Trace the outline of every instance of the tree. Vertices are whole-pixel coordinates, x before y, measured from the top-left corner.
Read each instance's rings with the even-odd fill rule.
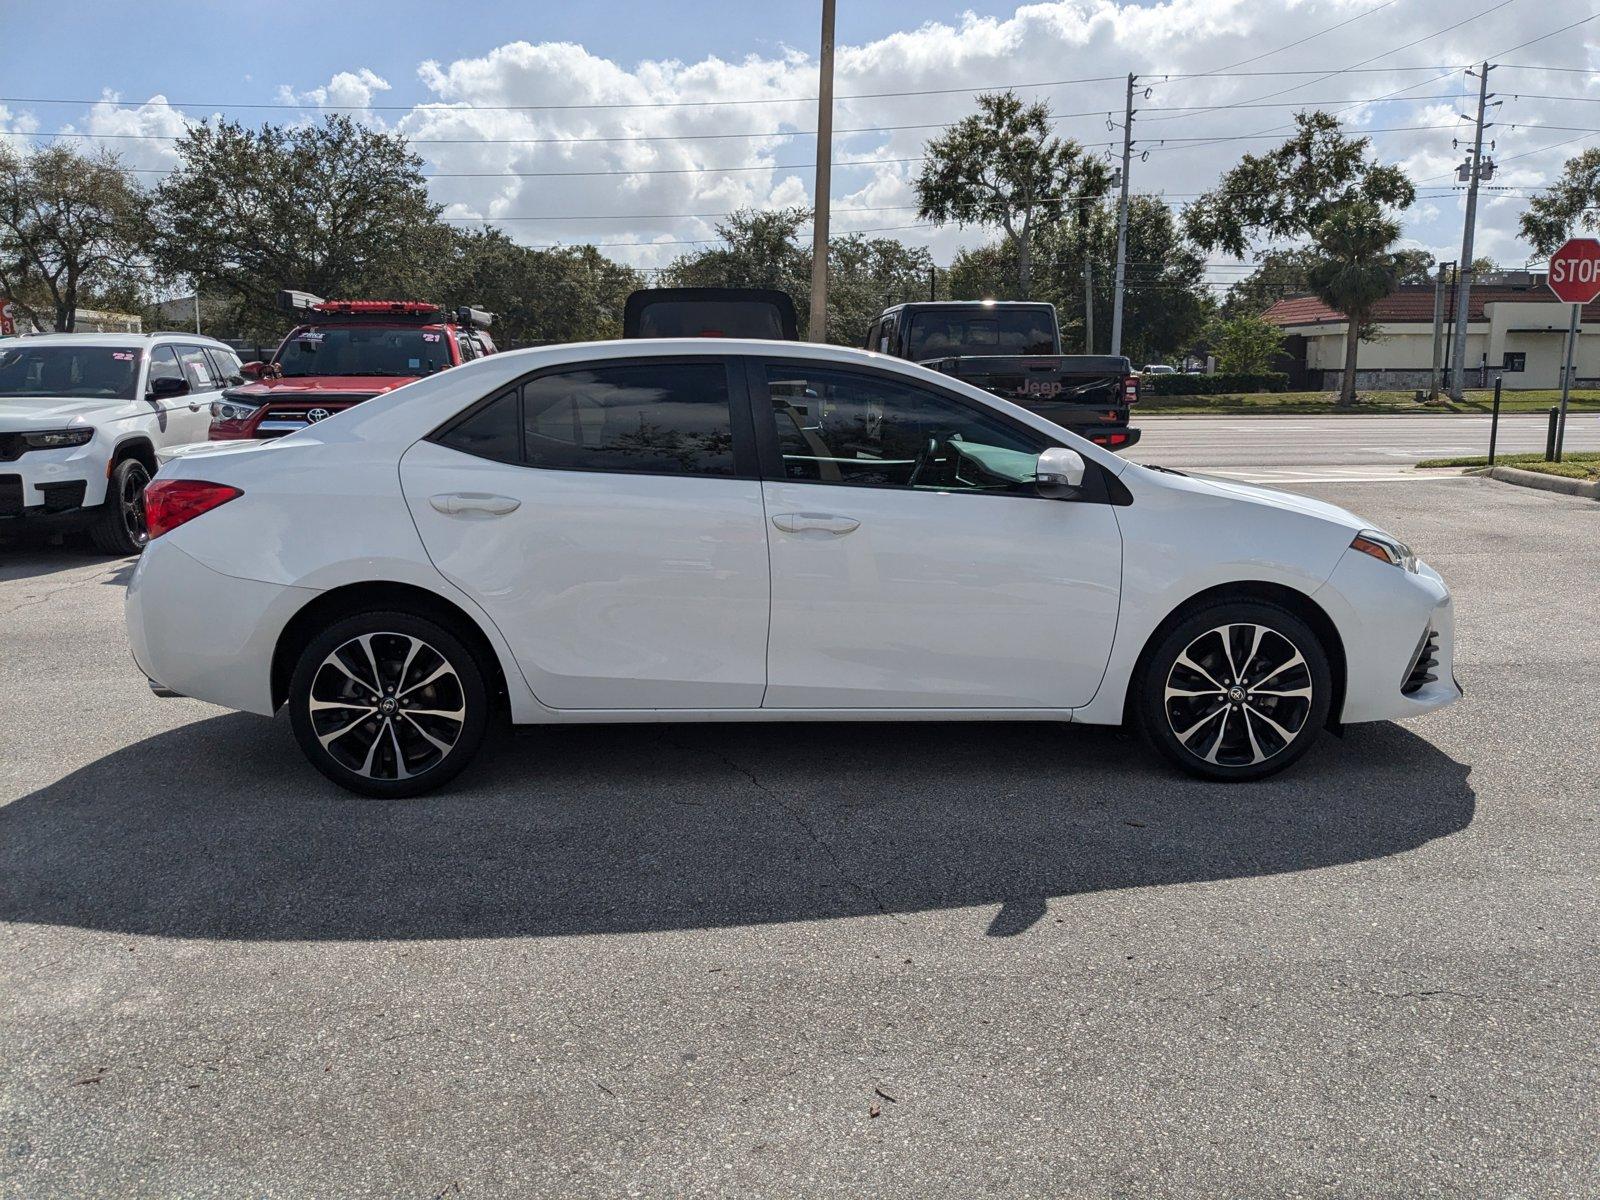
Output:
[[[640,273],[612,260],[590,245],[536,249],[518,244],[499,230],[454,231],[451,257],[434,282],[431,292],[449,303],[467,303],[496,313],[493,335],[501,345],[609,339],[620,335],[622,313],[627,295],[643,284]]]
[[[154,259],[166,272],[189,279],[197,289],[238,296],[240,325],[255,331],[273,330],[280,323],[273,313],[275,294],[282,288],[304,289],[323,296],[415,296],[424,290],[451,248],[451,230],[437,219],[440,209],[429,200],[421,161],[398,135],[368,128],[344,116],[331,116],[318,125],[248,129],[232,121],[192,126],[177,146],[180,164],[157,188]]]
[[[1559,179],[1543,195],[1532,199],[1520,222],[1522,235],[1542,254],[1549,255],[1579,229],[1590,231],[1600,230],[1600,148],[1591,148],[1568,160]]]
[[[77,310],[85,299],[115,298],[125,304],[136,298],[144,274],[139,249],[145,237],[147,198],[114,154],[104,151],[88,156],[61,142],[25,153],[0,145],[0,289],[34,325],[68,333],[75,328]]]
[[[1263,374],[1272,370],[1275,357],[1283,350],[1284,335],[1282,329],[1257,314],[1242,312],[1218,322],[1210,339],[1219,366],[1223,371],[1247,374]]]
[[[1308,246],[1266,250],[1257,257],[1255,270],[1243,279],[1231,285],[1221,307],[1223,316],[1229,318],[1241,314],[1260,315],[1280,299],[1309,292],[1308,273],[1316,252]]]
[[[861,346],[868,328],[884,309],[897,303],[928,298],[934,263],[926,247],[911,247],[891,238],[873,238],[859,233],[843,235],[829,242],[829,290],[827,340],[836,344]]]
[[[1079,143],[1051,136],[1049,109],[1042,103],[1026,105],[1010,91],[978,96],[979,112],[962,119],[925,146],[925,161],[915,185],[921,218],[939,224],[1000,226],[1015,255],[1018,297],[1031,297],[1034,236],[1040,227],[1054,224],[1079,200],[1101,199],[1110,188],[1110,173],[1102,162],[1085,154]]]
[[[1346,137],[1335,117],[1321,111],[1296,114],[1297,133],[1276,149],[1261,155],[1247,155],[1224,175],[1218,186],[1195,201],[1185,213],[1184,224],[1190,238],[1201,247],[1243,258],[1254,240],[1281,241],[1307,238],[1339,208],[1360,201],[1398,209],[1409,207],[1416,197],[1413,185],[1400,169],[1369,160],[1370,139]]]
[[[1399,223],[1370,201],[1360,200],[1335,208],[1314,233],[1319,258],[1310,271],[1309,281],[1317,297],[1346,316],[1347,332],[1339,405],[1355,403],[1355,379],[1358,343],[1363,325],[1370,321],[1372,306],[1396,288],[1400,270],[1399,256],[1391,249],[1400,232]]]

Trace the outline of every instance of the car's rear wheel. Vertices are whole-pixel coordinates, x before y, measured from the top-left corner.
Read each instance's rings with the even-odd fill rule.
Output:
[[[477,752],[487,728],[490,700],[482,669],[471,651],[454,633],[434,621],[404,612],[376,612],[340,619],[311,639],[298,659],[289,690],[291,722],[303,752],[315,767],[339,785],[364,795],[385,798],[411,797],[433,789],[455,777]]]
[[[107,553],[122,556],[138,554],[149,541],[144,502],[144,491],[150,480],[149,470],[137,459],[128,458],[117,463],[108,478],[106,496],[100,512],[88,530],[97,549]]]
[[[1273,604],[1253,601],[1224,602],[1202,608],[1176,624],[1146,658],[1136,683],[1135,710],[1143,733],[1167,758],[1186,771],[1208,779],[1238,781],[1263,778],[1285,769],[1306,753],[1327,720],[1333,683],[1326,651],[1312,630],[1294,614]]]

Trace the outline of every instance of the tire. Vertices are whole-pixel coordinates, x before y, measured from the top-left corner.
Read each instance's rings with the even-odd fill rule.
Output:
[[[150,480],[149,470],[140,460],[128,458],[117,463],[108,477],[105,501],[88,530],[94,545],[102,552],[119,556],[138,555],[149,541],[143,498],[144,489]]]
[[[1138,724],[1146,739],[1170,761],[1191,774],[1211,780],[1242,781],[1265,778],[1287,768],[1307,752],[1326,723],[1332,698],[1332,677],[1325,648],[1304,621],[1277,605],[1254,601],[1223,601],[1205,606],[1184,618],[1147,654],[1135,683],[1134,709]]]
[[[405,611],[371,612],[338,620],[313,637],[299,657],[291,681],[288,699],[292,728],[306,758],[329,779],[350,791],[376,798],[400,798],[424,794],[452,780],[476,755],[488,727],[490,697],[482,668],[469,648],[448,628]]]

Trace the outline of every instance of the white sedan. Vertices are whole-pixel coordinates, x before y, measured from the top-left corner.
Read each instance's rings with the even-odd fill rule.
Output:
[[[151,539],[126,594],[133,655],[156,689],[268,716],[283,706],[310,762],[336,782],[369,796],[412,796],[445,782],[465,766],[500,713],[517,723],[865,720],[1047,720],[1134,724],[1178,766],[1211,779],[1259,779],[1298,760],[1325,726],[1417,716],[1454,701],[1451,598],[1442,580],[1400,542],[1341,509],[1302,497],[1134,465],[992,395],[897,359],[827,345],[701,340],[578,344],[496,355],[406,386],[281,440],[202,449],[165,465],[146,495]]]

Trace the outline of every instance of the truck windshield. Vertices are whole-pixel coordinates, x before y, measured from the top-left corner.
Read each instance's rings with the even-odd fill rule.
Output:
[[[451,366],[446,333],[439,329],[342,326],[300,328],[287,338],[276,359],[284,377],[335,376],[426,376]]]
[[[721,337],[781,340],[785,337],[782,316],[773,305],[752,301],[686,300],[663,300],[650,303],[641,312],[638,336],[644,338]]]
[[[1055,326],[1050,311],[1042,308],[1020,309],[985,309],[914,312],[910,322],[906,357],[914,361],[963,356],[1006,355],[1052,355],[1058,353]]]
[[[0,345],[0,396],[10,397],[134,399],[140,355],[136,349],[101,346],[27,345]]]

